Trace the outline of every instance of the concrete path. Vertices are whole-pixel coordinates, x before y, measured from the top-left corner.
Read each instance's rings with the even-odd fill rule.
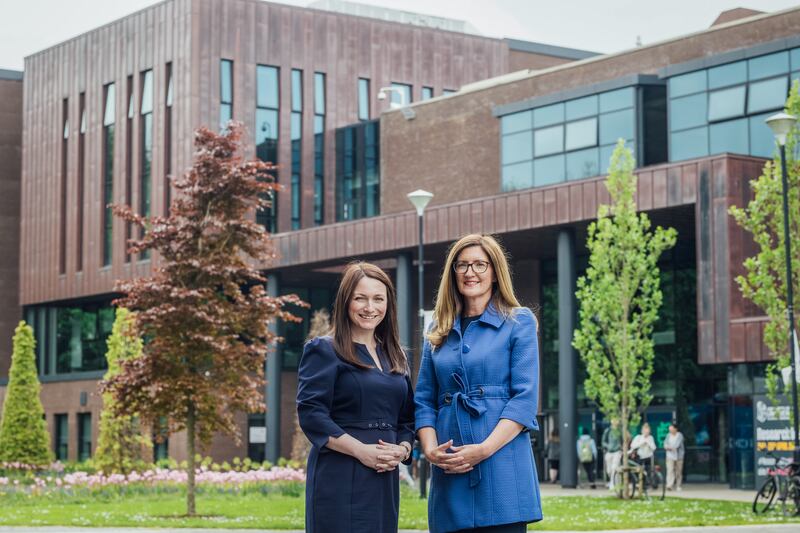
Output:
[[[146,533],[282,533],[305,533],[299,530],[269,530],[239,529],[235,530],[213,529],[183,529],[127,528],[80,528],[58,527],[0,527],[0,533]],[[795,533],[799,530],[796,523],[784,525],[759,525],[715,527],[663,528],[656,528],[633,530],[614,530],[594,532],[592,533],[791,533]],[[426,531],[414,530],[401,530],[400,533],[427,533]],[[579,533],[566,531],[560,533]]]
[[[725,484],[690,484],[684,486],[681,492],[667,491],[667,496],[683,498],[751,502],[755,497],[755,490],[745,490],[731,489]],[[607,496],[612,493],[603,485],[599,484],[594,491],[585,485],[575,489],[566,489],[558,485],[543,483],[540,487],[543,496]]]

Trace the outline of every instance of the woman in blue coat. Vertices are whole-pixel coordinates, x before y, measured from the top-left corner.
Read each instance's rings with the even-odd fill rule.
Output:
[[[492,532],[523,532],[527,523],[542,520],[539,489],[528,431],[537,429],[538,365],[537,322],[531,310],[520,306],[515,296],[505,253],[494,238],[484,235],[468,235],[456,242],[449,251],[437,295],[434,324],[427,336],[415,395],[417,432],[426,458],[434,465],[429,502],[429,525],[431,533],[471,531]]]
[[[409,460],[413,438],[413,396],[406,359],[399,342],[395,292],[390,279],[379,267],[366,263],[353,263],[345,270],[334,305],[332,336],[318,337],[306,344],[298,370],[297,406],[300,425],[312,444],[307,466],[306,501],[306,531],[317,533],[396,533],[398,526],[399,487],[398,463]]]

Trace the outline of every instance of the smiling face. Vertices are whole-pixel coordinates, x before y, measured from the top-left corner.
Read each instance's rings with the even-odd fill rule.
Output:
[[[461,251],[454,262],[455,276],[458,292],[467,300],[478,300],[491,295],[493,283],[496,279],[493,267],[488,256],[481,246],[469,246]],[[458,268],[469,264],[473,265],[462,273]],[[475,271],[482,270],[481,266],[487,268],[483,273]]]
[[[365,276],[357,284],[350,299],[348,307],[348,314],[354,334],[358,330],[367,331],[374,331],[385,317],[387,308],[387,292],[386,287],[381,281]]]

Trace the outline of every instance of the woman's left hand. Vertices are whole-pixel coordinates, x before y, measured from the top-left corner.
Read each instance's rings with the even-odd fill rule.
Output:
[[[491,455],[486,450],[484,446],[480,444],[468,444],[461,446],[451,446],[453,452],[448,454],[448,459],[444,461],[447,463],[452,461],[454,464],[462,461],[462,464],[444,471],[449,474],[458,474],[468,472],[481,462],[486,459]]]
[[[388,443],[380,439],[376,447],[383,452],[378,456],[382,461],[382,468],[377,471],[379,472],[384,472],[393,470],[406,458],[408,451],[406,447],[400,445]]]

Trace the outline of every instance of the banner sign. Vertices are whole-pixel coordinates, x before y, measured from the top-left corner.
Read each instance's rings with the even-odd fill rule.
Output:
[[[775,466],[776,459],[772,457],[791,459],[793,454],[794,433],[790,419],[790,403],[784,395],[779,395],[779,403],[775,406],[771,399],[764,395],[755,395],[753,399],[755,443],[754,449],[755,459],[756,489],[759,489],[764,482],[769,477],[768,470]],[[773,456],[767,456],[769,452]]]

